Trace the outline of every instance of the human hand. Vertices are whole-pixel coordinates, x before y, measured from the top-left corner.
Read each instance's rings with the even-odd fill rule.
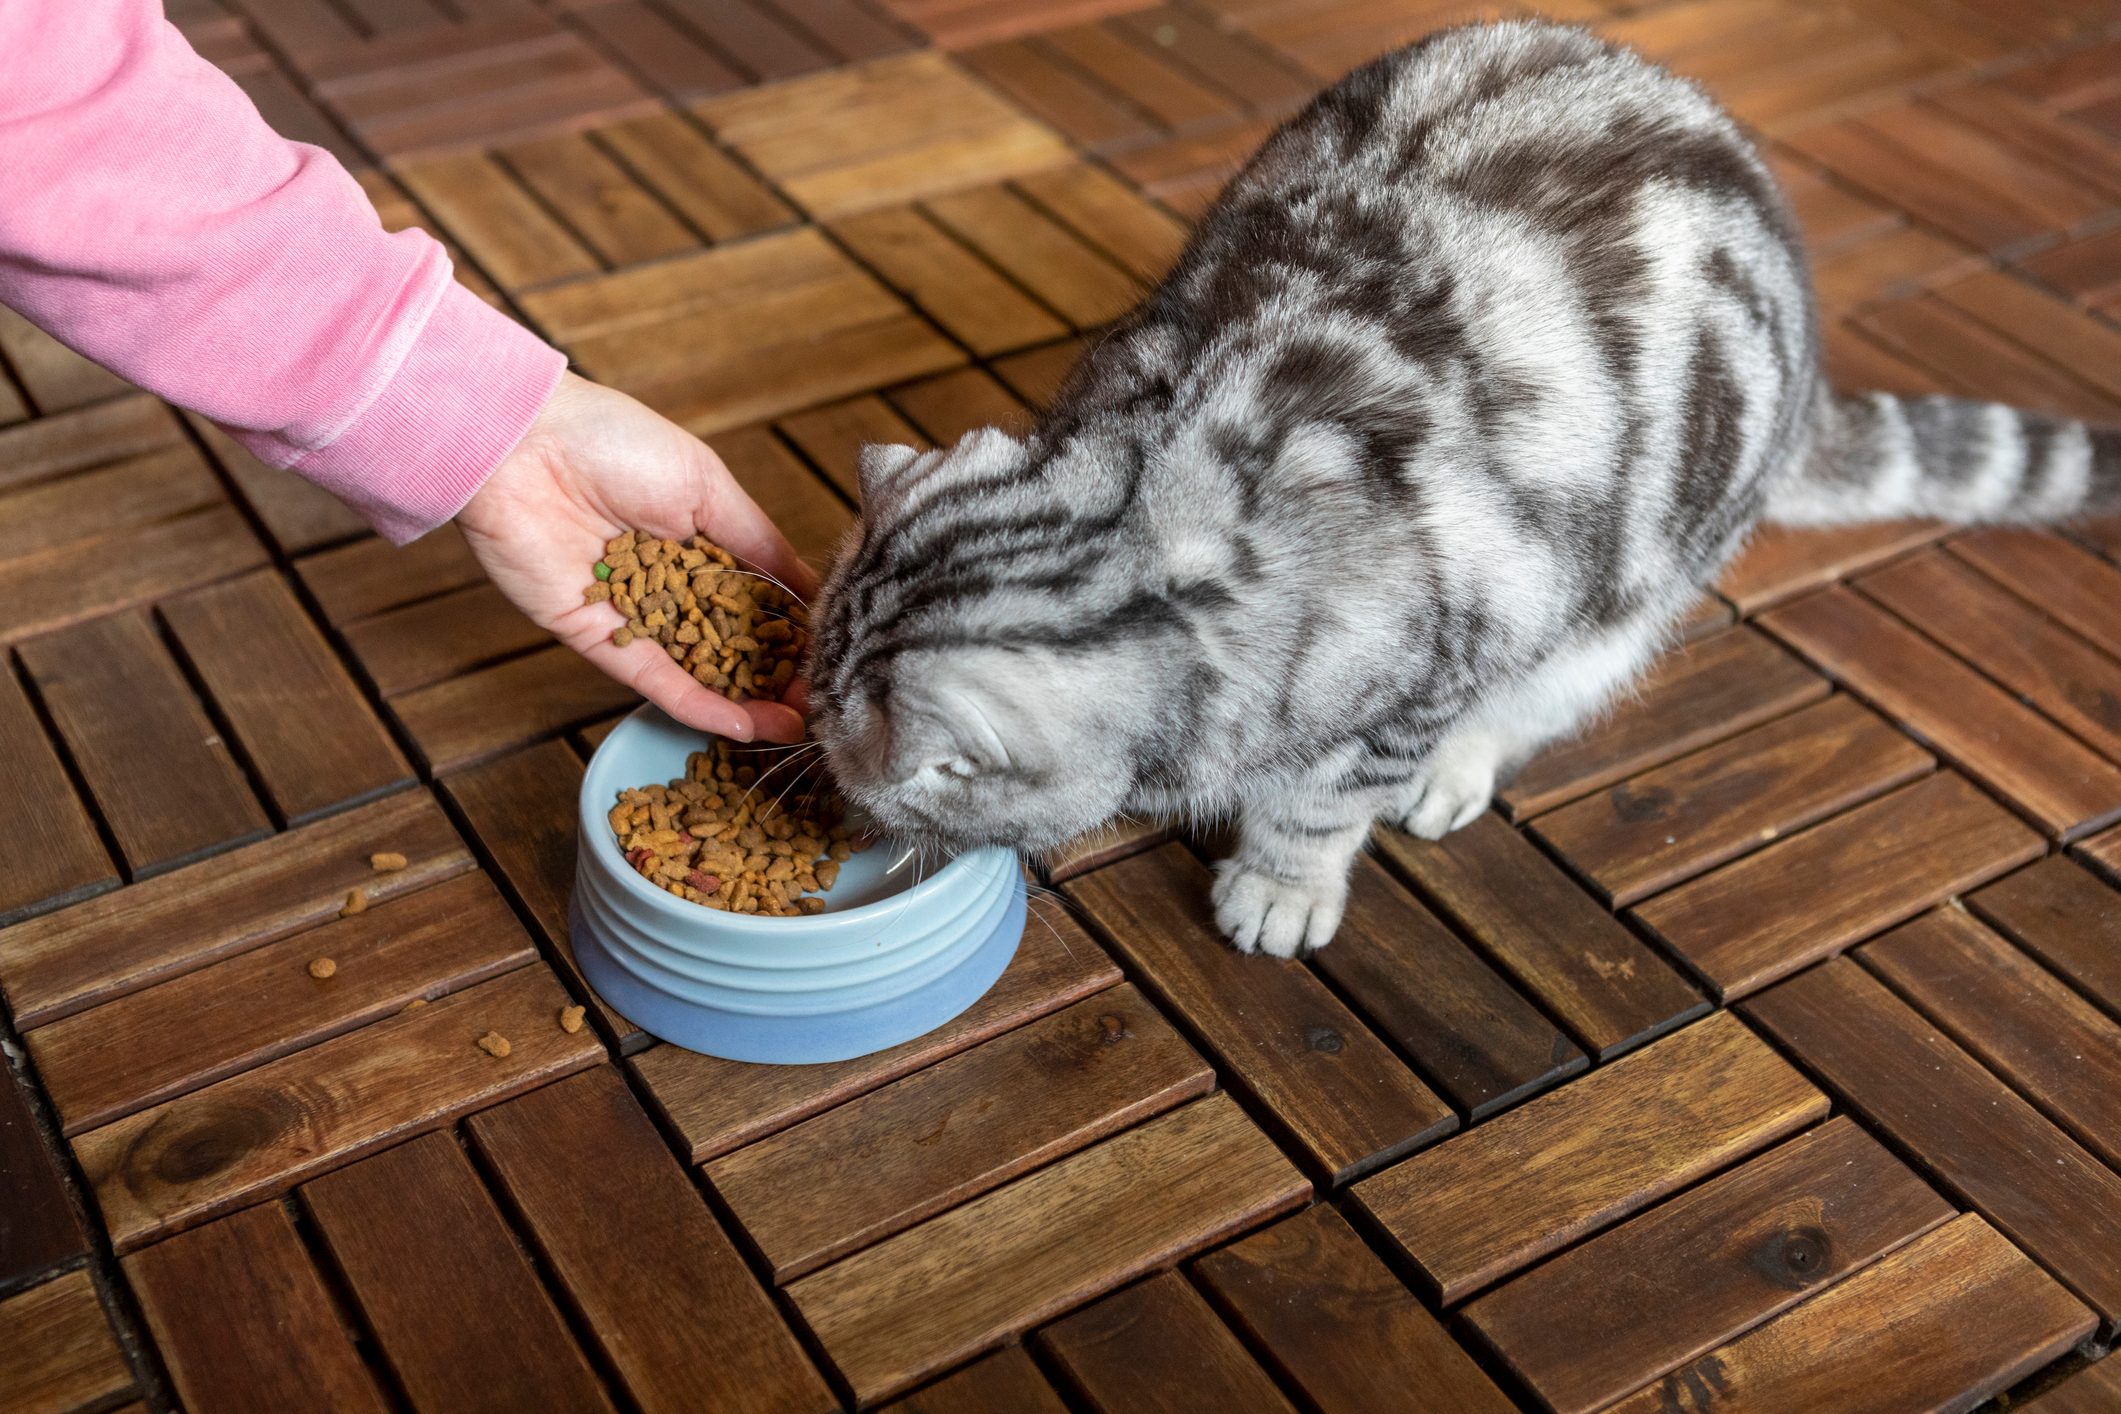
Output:
[[[624,621],[610,602],[584,603],[582,590],[608,539],[635,527],[677,540],[701,533],[746,563],[770,574],[807,600],[817,585],[815,575],[706,445],[632,398],[567,372],[522,440],[455,518],[475,557],[503,595],[563,643],[688,726],[740,740],[799,741],[805,726],[795,706],[757,701],[736,704],[700,684],[652,641],[640,640],[620,649],[610,639]]]

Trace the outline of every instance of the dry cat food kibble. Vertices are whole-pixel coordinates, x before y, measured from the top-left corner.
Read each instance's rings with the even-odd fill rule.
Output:
[[[775,916],[818,913],[826,906],[815,894],[833,887],[841,863],[868,844],[845,825],[843,801],[828,786],[808,787],[798,779],[776,786],[772,755],[763,771],[751,761],[758,756],[718,739],[711,750],[691,753],[681,780],[622,790],[607,817],[626,859],[643,878],[677,897],[725,911]]]
[[[319,980],[329,979],[335,975],[337,969],[335,961],[328,957],[320,957],[311,961],[308,966],[309,975]]]
[[[364,912],[368,904],[367,896],[361,889],[356,888],[349,891],[346,901],[339,911],[340,918],[349,917]]]
[[[558,1014],[558,1023],[562,1031],[568,1034],[575,1034],[581,1031],[584,1024],[585,1008],[577,1004],[561,1008]]]
[[[684,544],[631,530],[608,542],[584,596],[589,603],[609,601],[628,621],[613,634],[613,642],[623,648],[639,637],[654,640],[698,681],[734,701],[778,698],[794,679],[807,638],[807,615],[802,605],[776,582],[738,568],[735,557],[697,534]]]
[[[512,1048],[509,1041],[497,1032],[490,1030],[478,1039],[477,1044],[479,1048],[495,1058],[506,1058],[511,1052]]]
[[[374,853],[370,857],[370,865],[375,872],[396,872],[408,868],[408,860],[404,854],[392,851]]]

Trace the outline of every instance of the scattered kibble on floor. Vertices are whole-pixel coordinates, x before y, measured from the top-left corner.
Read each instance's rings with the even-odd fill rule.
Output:
[[[491,1056],[498,1058],[506,1058],[511,1052],[512,1048],[510,1042],[496,1031],[490,1030],[478,1039],[477,1046]]]
[[[403,853],[391,851],[373,853],[370,857],[371,868],[377,872],[396,872],[408,868],[408,859]]]
[[[400,1014],[425,1007],[429,1004],[426,998],[416,998],[408,1002],[401,1010]]]
[[[311,976],[319,980],[329,979],[335,975],[337,968],[335,961],[329,957],[319,957],[309,962],[307,970]]]
[[[610,602],[627,620],[612,636],[621,648],[640,638],[656,642],[698,681],[734,701],[778,698],[792,682],[808,639],[805,607],[775,581],[741,569],[730,553],[697,535],[684,544],[631,530],[609,541],[583,596],[589,602]]]
[[[568,1034],[576,1034],[582,1030],[585,1018],[585,1008],[579,1005],[572,1005],[561,1008],[558,1014],[558,1023],[562,1031]]]
[[[349,891],[345,902],[339,912],[341,918],[359,914],[365,911],[368,905],[368,900],[365,892],[358,888]]]

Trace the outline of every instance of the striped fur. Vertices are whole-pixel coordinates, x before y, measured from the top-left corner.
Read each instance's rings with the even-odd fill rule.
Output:
[[[1762,515],[1815,522],[1916,512],[1963,518],[2061,515],[2113,494],[2121,476],[2111,435],[1979,404],[1832,398],[1822,389],[1809,281],[1792,221],[1767,172],[1726,117],[1693,86],[1570,27],[1509,23],[1451,31],[1355,71],[1272,137],[1211,212],[1163,286],[1079,364],[1044,422],[1022,442],[988,429],[943,452],[871,447],[863,457],[864,522],[833,568],[814,616],[813,721],[842,785],[894,829],[956,847],[987,842],[1046,849],[1121,812],[1237,818],[1241,845],[1217,871],[1217,918],[1237,946],[1285,954],[1326,943],[1339,923],[1351,860],[1380,816],[1433,839],[1484,810],[1499,775],[1595,712],[1636,675]]]

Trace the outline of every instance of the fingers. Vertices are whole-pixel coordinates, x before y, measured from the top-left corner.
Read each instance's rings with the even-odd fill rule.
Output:
[[[802,740],[806,734],[806,724],[803,717],[798,711],[784,703],[753,700],[741,704],[741,708],[749,714],[758,739],[781,743],[794,743]]]
[[[800,677],[793,679],[780,698],[782,702],[799,714],[807,718],[810,712],[809,692],[807,680]]]
[[[742,741],[752,741],[757,731],[752,713],[701,685],[653,642],[642,640],[621,649],[607,639],[581,647],[582,656],[610,676],[634,690],[685,726]]]

